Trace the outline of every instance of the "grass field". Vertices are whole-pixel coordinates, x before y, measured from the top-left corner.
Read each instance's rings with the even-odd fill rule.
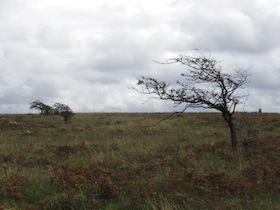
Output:
[[[0,115],[0,209],[145,209],[161,209],[165,210],[178,209],[280,209],[280,114],[237,113],[236,118],[239,140],[238,150],[234,152],[230,148],[229,130],[219,113],[186,113],[175,115],[154,126],[159,121],[169,115],[168,113],[91,113],[87,114],[76,114],[67,125],[60,116],[19,115]],[[249,146],[244,146],[241,141],[250,137]]]

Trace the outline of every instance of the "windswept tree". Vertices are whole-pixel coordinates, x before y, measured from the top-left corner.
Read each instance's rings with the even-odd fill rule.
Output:
[[[176,85],[172,86],[168,83],[164,81],[159,81],[154,78],[142,76],[138,81],[137,85],[141,86],[141,89],[135,89],[142,93],[157,95],[160,99],[165,100],[173,101],[175,106],[183,105],[182,112],[189,108],[200,108],[215,109],[221,112],[224,120],[226,121],[230,129],[231,139],[231,147],[235,150],[237,146],[237,135],[233,116],[236,110],[237,105],[243,103],[248,94],[247,92],[242,94],[241,93],[240,89],[244,89],[244,86],[248,81],[249,76],[246,71],[241,70],[240,68],[236,69],[234,74],[230,74],[222,73],[221,68],[216,60],[211,57],[207,57],[200,53],[200,55],[196,57],[184,54],[178,56],[167,60],[168,61],[157,63],[164,64],[168,64],[179,63],[185,65],[187,69],[186,73],[181,74],[185,81],[177,81]]]
[[[38,100],[30,103],[30,109],[35,109],[40,110],[41,113],[39,114],[46,115],[61,115],[63,118],[65,123],[69,121],[75,114],[74,113],[68,105],[63,104],[59,103],[55,103],[53,107],[45,104],[43,103],[39,100]]]
[[[55,103],[54,106],[54,113],[58,115],[61,115],[63,118],[65,123],[69,121],[75,114],[74,113],[70,108],[70,107],[64,104],[59,103]]]
[[[33,109],[40,110],[40,114],[44,115],[48,115],[53,114],[53,108],[50,106],[45,104],[39,100],[31,102],[30,103],[30,109]]]

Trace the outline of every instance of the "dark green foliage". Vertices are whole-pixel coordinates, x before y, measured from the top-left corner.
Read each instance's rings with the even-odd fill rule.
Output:
[[[55,103],[53,107],[50,106],[45,104],[38,100],[36,101],[32,102],[31,101],[30,106],[31,104],[30,109],[35,109],[40,110],[42,115],[59,115],[63,117],[65,123],[69,121],[75,114],[74,113],[68,105],[63,104],[59,103]]]
[[[61,115],[63,117],[64,121],[64,122],[68,122],[74,115],[73,111],[70,108],[70,107],[64,104],[59,103],[55,103],[54,106],[54,113],[58,115]]]
[[[31,102],[30,103],[30,109],[33,109],[40,110],[40,114],[45,115],[55,114],[54,113],[54,111],[52,107],[43,103],[39,100]]]

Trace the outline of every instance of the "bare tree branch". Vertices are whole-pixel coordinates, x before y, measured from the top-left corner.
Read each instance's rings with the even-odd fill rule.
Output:
[[[235,113],[237,105],[242,104],[248,96],[248,94],[240,95],[236,91],[240,89],[244,89],[244,86],[248,81],[249,74],[245,71],[239,68],[235,69],[234,74],[230,74],[222,73],[221,68],[216,60],[210,56],[206,58],[199,50],[200,56],[196,57],[184,54],[181,54],[174,58],[168,59],[164,62],[156,62],[160,64],[170,64],[179,63],[188,67],[186,72],[180,75],[184,78],[184,82],[178,81],[176,87],[170,87],[170,84],[163,81],[158,81],[157,79],[143,76],[138,79],[137,85],[141,87],[141,89],[132,88],[141,93],[155,95],[161,99],[173,101],[174,105],[176,106],[184,104],[184,111],[188,108],[202,108],[215,109],[221,112],[223,117],[229,125],[231,132],[231,137],[232,147],[235,148],[237,143],[236,134],[233,121],[233,114]]]

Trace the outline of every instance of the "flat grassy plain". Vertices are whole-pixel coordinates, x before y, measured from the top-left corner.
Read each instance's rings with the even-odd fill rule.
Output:
[[[229,130],[219,113],[184,113],[175,115],[154,126],[159,121],[167,117],[171,113],[89,113],[75,115],[70,122],[65,124],[60,116],[42,116],[33,114],[13,115],[0,115],[0,209],[121,209],[160,209],[164,210],[179,209],[280,209],[280,114],[237,113],[236,118],[239,140],[238,150],[234,153],[230,147]],[[249,145],[244,146],[241,141],[249,137]]]

